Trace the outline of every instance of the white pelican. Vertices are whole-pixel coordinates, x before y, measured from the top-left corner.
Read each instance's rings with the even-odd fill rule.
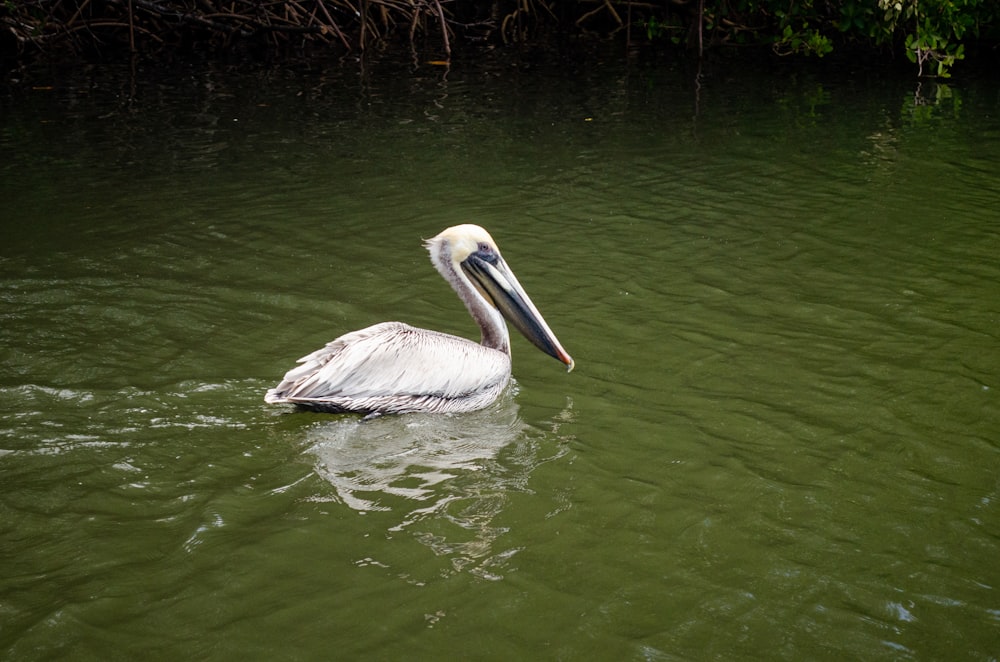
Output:
[[[433,264],[458,295],[482,331],[481,343],[397,322],[385,322],[343,335],[298,361],[299,365],[286,373],[281,383],[266,392],[265,402],[293,404],[306,409],[336,413],[349,412],[372,414],[419,412],[462,412],[480,409],[492,403],[508,384],[511,374],[509,334],[504,317],[541,350],[573,369],[574,363],[545,322],[501,256],[498,247],[485,229],[468,224],[448,228],[425,243]]]

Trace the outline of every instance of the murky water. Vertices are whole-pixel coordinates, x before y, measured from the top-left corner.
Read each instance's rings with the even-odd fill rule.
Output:
[[[667,659],[996,659],[1000,654],[1000,220],[1000,91],[994,81],[954,80],[949,88],[866,72],[750,72],[716,64],[696,86],[692,72],[609,62],[549,67],[332,67],[325,71],[171,72],[55,74],[2,100],[0,266],[0,648],[3,659]],[[385,417],[371,422],[265,406],[261,396],[297,358],[346,331],[391,318],[475,338],[472,321],[430,265],[420,240],[467,220],[485,225],[578,366],[572,374],[515,336],[515,389],[488,410],[466,415]]]

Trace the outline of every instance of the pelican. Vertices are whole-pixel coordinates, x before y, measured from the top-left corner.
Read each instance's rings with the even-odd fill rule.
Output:
[[[320,349],[300,359],[277,386],[266,393],[264,402],[293,404],[305,409],[335,413],[353,412],[371,415],[417,412],[465,412],[484,408],[497,399],[511,378],[511,352],[506,318],[540,350],[562,362],[572,371],[575,363],[558,341],[502,257],[495,242],[486,230],[474,224],[452,226],[425,243],[434,266],[458,295],[481,330],[481,343],[397,322],[383,322],[339,337]]]

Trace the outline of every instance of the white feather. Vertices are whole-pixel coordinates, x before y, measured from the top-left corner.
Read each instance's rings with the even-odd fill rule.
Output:
[[[486,406],[500,394],[509,381],[511,369],[510,356],[500,351],[484,347],[466,339],[397,322],[384,322],[340,337],[298,361],[299,365],[288,372],[281,384],[267,392],[265,400],[271,403],[293,403],[328,411],[377,411],[383,413],[470,411]]]

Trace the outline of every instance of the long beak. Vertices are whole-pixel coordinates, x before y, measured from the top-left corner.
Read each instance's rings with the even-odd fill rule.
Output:
[[[489,261],[474,252],[461,263],[461,267],[476,287],[500,312],[505,318],[539,349],[568,366],[568,372],[575,366],[572,357],[565,351],[511,271],[504,260],[495,252]]]

